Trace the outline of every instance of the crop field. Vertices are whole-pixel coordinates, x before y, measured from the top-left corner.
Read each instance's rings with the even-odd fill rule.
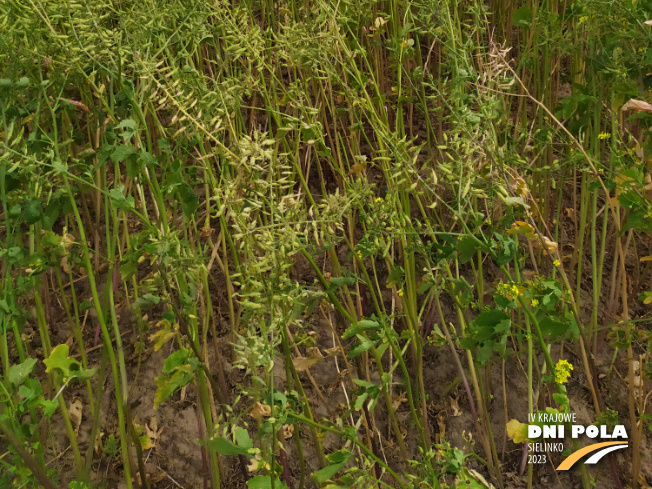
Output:
[[[652,469],[652,0],[0,0],[0,488],[135,489],[206,489],[651,488]]]

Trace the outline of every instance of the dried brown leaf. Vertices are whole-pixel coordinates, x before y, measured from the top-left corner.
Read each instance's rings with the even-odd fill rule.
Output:
[[[82,400],[77,397],[69,404],[68,408],[70,419],[76,432],[78,431],[82,421],[82,415],[83,407]]]
[[[271,408],[269,405],[260,403],[261,402],[256,402],[250,412],[251,416],[259,421],[263,417],[267,417],[271,416]]]
[[[623,105],[621,109],[623,111],[629,110],[633,110],[647,112],[652,112],[652,104],[642,100],[631,99]]]
[[[297,371],[300,372],[308,370],[312,366],[322,359],[318,357],[316,358],[298,357],[293,359],[293,363]]]
[[[449,396],[449,401],[452,412],[452,416],[457,417],[457,416],[461,416],[462,412],[458,404],[458,399]]]

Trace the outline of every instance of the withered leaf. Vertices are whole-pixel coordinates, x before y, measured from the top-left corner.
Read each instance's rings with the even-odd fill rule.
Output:
[[[633,110],[647,112],[652,112],[652,104],[642,100],[631,99],[623,105],[621,109],[623,111],[629,110]]]
[[[310,358],[304,357],[298,357],[293,359],[293,363],[297,371],[300,372],[308,370],[310,367],[322,359],[319,357]]]

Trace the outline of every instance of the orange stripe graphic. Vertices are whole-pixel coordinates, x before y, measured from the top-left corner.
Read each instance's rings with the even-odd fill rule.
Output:
[[[579,459],[588,454],[595,451],[605,447],[616,445],[627,445],[628,442],[616,441],[614,442],[606,442],[594,444],[590,445],[579,450],[575,452],[566,458],[555,470],[559,471],[569,470]]]

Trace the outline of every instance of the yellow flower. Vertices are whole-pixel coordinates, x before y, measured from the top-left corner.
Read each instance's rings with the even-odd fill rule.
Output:
[[[539,305],[539,301],[537,299],[533,299],[531,303],[532,307],[537,307]]]
[[[497,292],[508,299],[513,300],[523,292],[523,288],[515,284],[511,284],[499,283],[496,288]]]
[[[403,297],[404,293],[402,289],[399,289],[397,292],[399,296],[399,297]]]
[[[359,259],[360,259],[364,258],[362,256],[362,254],[360,250],[357,250],[356,252],[356,256],[357,255]]]
[[[611,134],[608,132],[602,132],[598,135],[598,139],[603,140],[607,139],[611,137]]]
[[[588,16],[581,16],[579,19],[578,25],[579,25],[588,20]]]
[[[557,363],[555,367],[555,382],[562,384],[566,383],[571,374],[570,372],[574,369],[573,365],[565,359],[560,359]]]
[[[376,203],[380,203],[383,202],[384,199],[381,197],[377,197],[374,202]]]
[[[554,260],[553,264],[555,267],[559,267],[561,264],[561,262],[557,259],[555,260]]]

